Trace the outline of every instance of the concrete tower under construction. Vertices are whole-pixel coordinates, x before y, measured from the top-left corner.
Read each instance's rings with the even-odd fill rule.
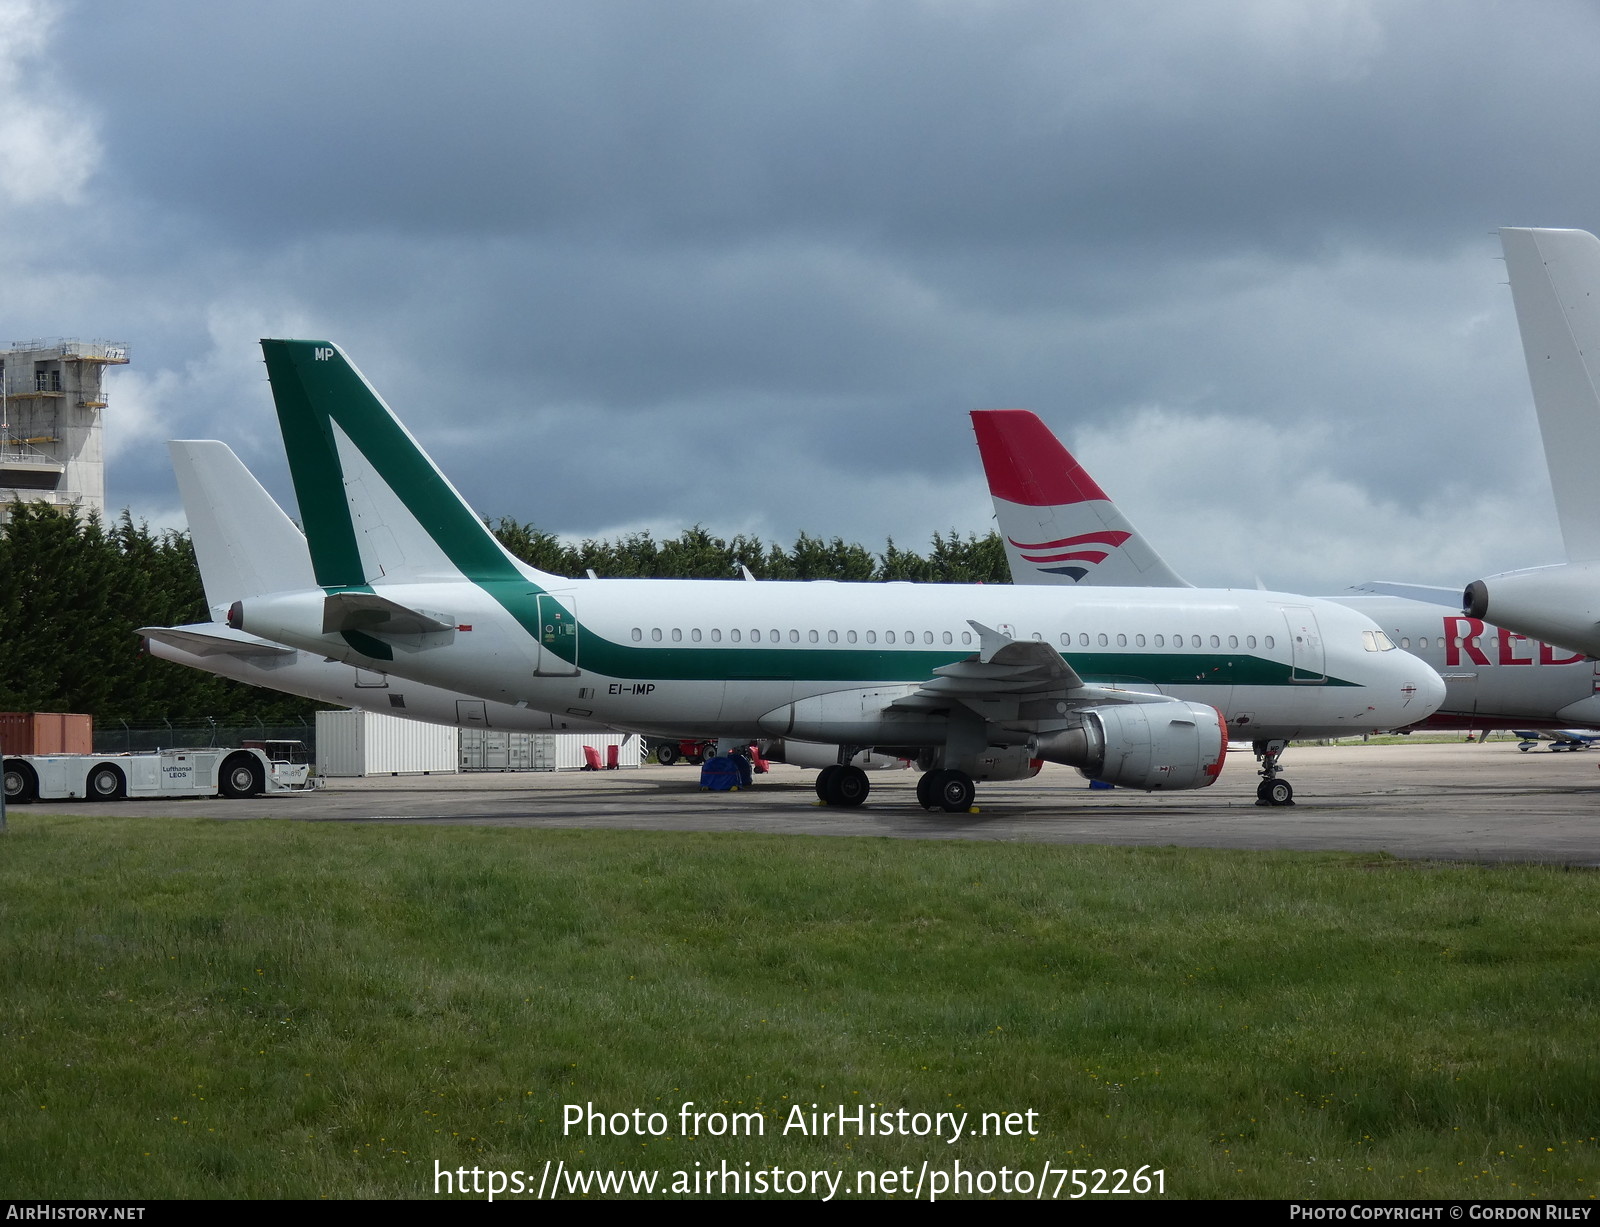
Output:
[[[103,379],[107,368],[129,362],[127,345],[102,341],[34,340],[0,352],[0,523],[8,518],[14,501],[43,502],[63,512],[75,506],[85,520],[91,512],[105,515],[102,415],[107,403]]]

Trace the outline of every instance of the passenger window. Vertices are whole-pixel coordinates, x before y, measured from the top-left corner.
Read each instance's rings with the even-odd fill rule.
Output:
[[[1230,635],[1228,638],[1228,645],[1230,649],[1236,649],[1240,644],[1236,635]]]
[[[720,628],[713,628],[710,633],[711,641],[715,643],[721,641],[721,632]]]
[[[925,644],[932,644],[934,641],[934,634],[930,631],[925,631],[923,634],[923,639]]]
[[[1098,634],[1098,644],[1103,647],[1109,645],[1109,638],[1107,634],[1102,632]]]
[[[1257,646],[1257,641],[1255,636],[1247,636],[1246,643],[1248,648],[1253,649]]]
[[[949,631],[945,631],[943,634],[943,643],[950,646],[953,642],[953,634]]]
[[[1142,634],[1140,634],[1135,636],[1135,642],[1136,646],[1142,648],[1146,646],[1146,637]]]
[[[866,633],[866,642],[869,644],[876,644],[876,632],[872,630],[868,630]]]
[[[671,638],[673,642],[682,642],[682,633],[680,628],[673,628],[671,631]]]
[[[737,643],[741,642],[741,633],[739,629],[734,628],[729,631],[731,642]]]
[[[857,633],[854,629],[847,632],[847,642],[854,645],[857,641]]]
[[[1269,635],[1264,638],[1264,645],[1267,649],[1271,649],[1275,647],[1275,641],[1273,636]]]
[[[885,642],[889,644],[894,644],[896,641],[896,635],[894,631],[891,630],[886,632],[885,637]]]
[[[702,639],[702,631],[698,628],[691,628],[691,640],[695,643],[700,643]]]
[[[1210,638],[1210,646],[1215,649],[1221,647],[1221,642],[1219,636],[1213,634]]]
[[[1079,645],[1085,647],[1089,646],[1090,641],[1089,634],[1083,631],[1079,636]]]
[[[1165,646],[1164,634],[1156,634],[1153,638],[1153,646],[1160,648]]]
[[[961,641],[963,645],[970,645],[972,640],[972,633],[969,631],[964,631],[961,635]]]
[[[797,644],[800,640],[800,638],[798,630],[792,629],[789,633],[790,641]],[[813,641],[815,637],[815,633],[813,631]]]
[[[809,642],[814,644],[819,642],[819,633],[815,630],[810,630],[808,633],[808,638]]]
[[[1202,646],[1202,639],[1200,635],[1192,635],[1192,647],[1199,648]]]
[[[659,642],[662,638],[662,633],[660,628],[652,628],[651,635],[652,641]]]
[[[638,642],[642,641],[642,629],[637,627],[632,629],[632,637],[633,641]]]

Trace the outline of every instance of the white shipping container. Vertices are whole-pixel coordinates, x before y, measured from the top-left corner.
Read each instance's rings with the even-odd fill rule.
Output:
[[[637,768],[643,764],[643,741],[638,735],[617,733],[555,734],[512,732],[490,729],[461,729],[460,767],[464,771],[549,771],[582,769],[586,763],[583,746],[593,746],[599,754],[602,767],[606,764],[609,746],[619,746],[618,767]]]
[[[478,728],[461,728],[460,767],[462,771],[529,771],[535,769],[535,733]]]
[[[453,774],[459,770],[459,730],[454,727],[429,724],[362,710],[317,712],[317,765],[319,774],[329,777],[392,774]]]

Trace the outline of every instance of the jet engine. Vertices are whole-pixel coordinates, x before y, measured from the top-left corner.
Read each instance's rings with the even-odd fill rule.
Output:
[[[1219,710],[1204,704],[1175,700],[1168,702],[1109,705],[1081,709],[1077,726],[1039,737],[1034,753],[1039,758],[1076,767],[1088,778],[1144,791],[1194,789],[1213,785],[1221,771],[1227,750],[1227,728]]]
[[[1464,591],[1463,610],[1471,617],[1485,619],[1523,635],[1590,655],[1600,654],[1600,602],[1595,597],[1600,588],[1600,562],[1578,562],[1504,573],[1471,582]]]

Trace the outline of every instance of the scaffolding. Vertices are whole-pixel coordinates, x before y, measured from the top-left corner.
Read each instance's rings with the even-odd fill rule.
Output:
[[[106,368],[129,363],[129,348],[124,342],[54,338],[16,342],[0,354],[0,523],[6,518],[5,508],[15,501],[41,502],[63,512],[73,509],[104,514],[102,411],[109,405],[103,379]]]

